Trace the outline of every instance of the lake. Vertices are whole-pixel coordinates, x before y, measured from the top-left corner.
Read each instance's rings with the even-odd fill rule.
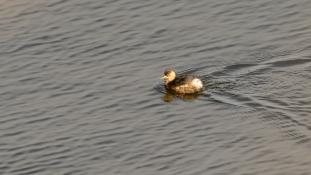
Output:
[[[307,0],[192,0],[163,0],[155,1],[133,0],[1,0],[0,5],[0,109],[0,175],[94,175],[98,174],[113,175],[276,175],[311,175],[311,3]],[[178,96],[167,93],[160,78],[167,67],[172,67],[180,74],[189,73],[201,76],[205,83],[205,91],[197,96]]]

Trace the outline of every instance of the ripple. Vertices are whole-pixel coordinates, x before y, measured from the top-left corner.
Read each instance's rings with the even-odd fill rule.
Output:
[[[286,0],[281,2],[268,0],[247,2],[234,0],[222,1],[158,1],[150,2],[138,0],[130,1],[98,1],[51,0],[46,5],[39,1],[2,1],[0,9],[1,18],[0,45],[0,94],[1,100],[0,133],[0,174],[112,174],[255,174],[310,174],[310,116],[311,98],[310,28],[310,3],[303,0]],[[169,96],[159,78],[167,66],[173,66],[183,74],[195,74],[202,78],[207,89],[199,96]]]

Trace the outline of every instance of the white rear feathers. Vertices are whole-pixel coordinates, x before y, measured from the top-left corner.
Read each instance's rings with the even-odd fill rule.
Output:
[[[197,78],[194,78],[191,83],[194,87],[198,89],[202,89],[203,88],[203,84],[201,80]]]

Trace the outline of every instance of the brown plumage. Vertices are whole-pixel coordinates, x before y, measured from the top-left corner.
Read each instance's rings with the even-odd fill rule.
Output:
[[[199,78],[192,75],[188,75],[176,76],[176,72],[171,68],[170,68],[166,70],[165,70],[163,78],[165,83],[165,86],[168,91],[175,93],[188,94],[192,94],[201,92],[203,89],[203,84],[201,80]]]

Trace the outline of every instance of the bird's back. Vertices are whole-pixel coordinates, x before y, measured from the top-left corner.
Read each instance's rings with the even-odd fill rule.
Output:
[[[192,93],[196,93],[202,90],[202,86],[196,86],[193,84],[194,80],[198,80],[201,81],[198,78],[192,75],[182,75],[178,77],[177,77],[171,82],[167,84],[167,89],[173,91],[177,93],[182,93],[187,94]]]

